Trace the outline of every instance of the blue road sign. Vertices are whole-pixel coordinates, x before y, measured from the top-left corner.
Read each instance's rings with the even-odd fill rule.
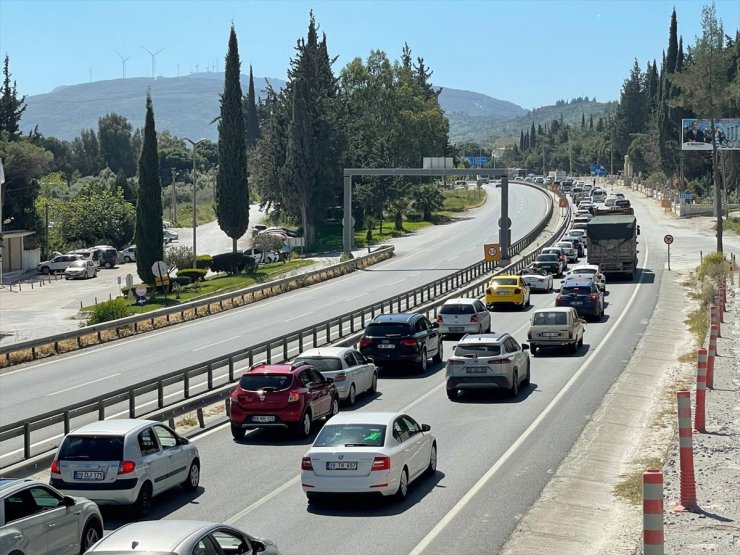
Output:
[[[692,200],[694,197],[693,193],[681,193],[680,197],[684,200]]]
[[[473,165],[474,166],[482,166],[486,164],[488,162],[489,158],[484,156],[467,156],[466,158],[469,164]]]

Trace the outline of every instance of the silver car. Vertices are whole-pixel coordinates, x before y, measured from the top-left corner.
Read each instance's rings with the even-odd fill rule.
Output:
[[[170,555],[211,555],[228,554],[251,555],[260,553],[266,555],[280,555],[278,548],[271,540],[256,538],[242,531],[227,525],[200,521],[176,520],[157,520],[131,523],[116,529],[89,549],[86,553],[113,553],[117,554],[136,553],[160,553]]]
[[[97,267],[92,260],[75,260],[64,271],[65,279],[85,279],[97,277]]]
[[[324,377],[333,379],[340,400],[350,406],[354,405],[357,393],[368,392],[373,394],[377,391],[378,371],[372,359],[368,359],[355,349],[347,347],[322,347],[305,351],[298,356],[293,364],[302,363],[310,365],[317,369]]]
[[[23,479],[0,479],[0,554],[37,554],[76,555],[84,552],[103,536],[103,520],[97,504],[87,499],[64,496],[54,488],[35,480]]]

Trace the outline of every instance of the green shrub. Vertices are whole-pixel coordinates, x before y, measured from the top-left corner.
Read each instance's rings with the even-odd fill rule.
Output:
[[[119,298],[107,301],[98,304],[92,308],[90,317],[88,321],[89,325],[97,324],[131,316],[134,312],[132,307],[126,298]]]
[[[244,265],[243,272],[249,274],[254,274],[257,268],[257,263],[253,257],[244,255],[244,259],[243,263]]]
[[[214,255],[211,269],[215,272],[224,272],[231,275],[240,273],[245,267],[245,257],[242,252],[231,252]]]
[[[703,257],[698,270],[698,279],[701,281],[707,276],[719,281],[720,281],[727,271],[729,270],[728,263],[725,259],[723,253],[717,252],[711,252]]]
[[[183,278],[187,277],[193,282],[199,281],[204,279],[207,272],[208,271],[203,269],[197,268],[198,269],[188,268],[178,270],[177,278]]]
[[[183,287],[188,285],[192,283],[192,281],[191,277],[182,275],[181,274],[171,279],[172,284],[176,283]]]
[[[200,255],[196,257],[196,267],[200,269],[204,269],[206,270],[210,269],[213,263],[213,257],[210,255]]]
[[[184,245],[179,245],[165,249],[164,254],[164,262],[170,267],[174,266],[178,268],[191,268],[193,265],[193,252],[192,248]]]

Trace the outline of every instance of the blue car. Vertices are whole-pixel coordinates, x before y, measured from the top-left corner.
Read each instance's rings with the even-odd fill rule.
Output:
[[[556,299],[556,306],[561,307],[571,307],[575,308],[581,318],[591,317],[597,321],[601,320],[604,313],[604,296],[592,279],[582,278],[564,281],[559,294]]]

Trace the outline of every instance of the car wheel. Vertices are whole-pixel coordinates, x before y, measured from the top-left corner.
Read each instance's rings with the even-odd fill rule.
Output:
[[[578,342],[578,346],[579,348],[583,346],[584,339],[582,335]]]
[[[46,275],[49,275],[50,273],[50,268],[46,266],[40,268],[41,272]]]
[[[437,463],[437,449],[436,442],[432,444],[430,456],[429,464],[426,470],[426,475],[433,475],[436,473]]]
[[[512,386],[511,387],[509,391],[510,397],[514,398],[518,397],[519,393],[519,382],[518,371],[515,370],[513,374]]]
[[[127,263],[133,262],[132,261],[132,260],[129,256],[125,256],[124,258],[124,262]]]
[[[196,490],[199,484],[200,474],[200,466],[198,461],[194,460],[191,464],[186,478],[182,485],[186,490],[191,491]]]
[[[577,353],[578,349],[578,341],[576,341],[570,345],[570,352],[574,354]]]
[[[532,344],[530,342],[530,351],[533,356],[537,356],[538,349],[540,349],[541,348],[534,344]]]
[[[351,407],[355,404],[356,398],[356,390],[355,385],[353,382],[350,387],[350,390],[348,396],[346,400],[346,405]]]
[[[377,372],[374,372],[372,377],[371,384],[369,391],[372,395],[373,394],[377,392],[377,387],[378,377]]]
[[[242,440],[245,436],[246,430],[240,426],[239,425],[231,424],[231,431],[232,435],[235,440]]]
[[[300,422],[296,426],[296,432],[301,438],[305,438],[309,436],[311,432],[312,422],[311,413],[308,409],[304,412]]]
[[[449,389],[449,388],[445,391],[447,391],[447,395],[448,399],[453,401],[457,400],[458,396],[458,390],[456,389]]]
[[[428,359],[427,353],[426,349],[424,349],[421,354],[421,359],[417,364],[418,371],[421,373],[425,373],[427,371]]]
[[[83,531],[80,543],[80,555],[82,555],[93,545],[102,538],[102,525],[96,520],[91,520],[86,523]]]
[[[402,501],[405,499],[408,492],[408,471],[405,466],[402,471],[400,479],[398,488],[395,494],[396,501]]]
[[[443,360],[444,352],[443,342],[440,338],[440,340],[438,344],[438,350],[436,354],[433,358],[433,362],[438,363]]]
[[[522,383],[525,387],[529,387],[531,380],[531,367],[528,360],[527,365],[527,370],[525,378]]]
[[[332,400],[331,405],[330,413],[327,415],[327,419],[329,419],[338,414],[340,410],[339,407],[339,401],[338,396],[335,395]],[[309,426],[309,430],[310,432],[310,428]]]
[[[151,482],[144,482],[134,505],[135,512],[140,516],[146,516],[151,507],[152,487]]]

